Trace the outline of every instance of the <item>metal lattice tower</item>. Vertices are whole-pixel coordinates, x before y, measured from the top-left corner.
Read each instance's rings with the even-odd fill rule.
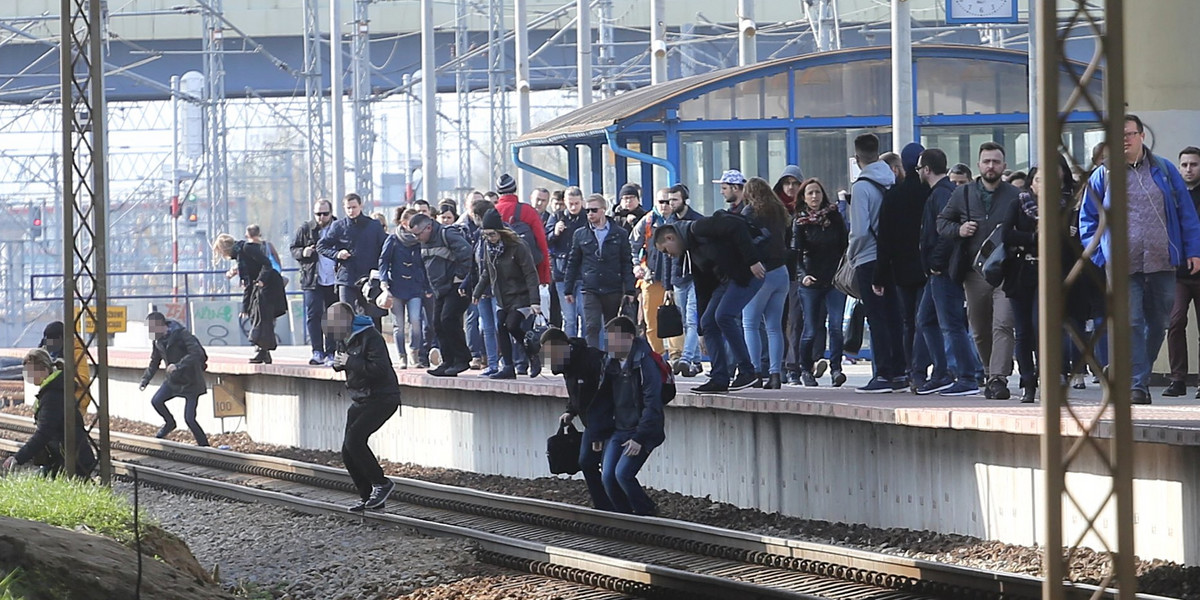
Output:
[[[211,223],[215,233],[218,226],[228,227],[230,214],[227,161],[225,77],[223,46],[224,28],[221,16],[223,0],[210,0],[209,9],[204,12],[204,33],[203,48],[207,111],[206,134],[207,142],[206,164]]]
[[[488,42],[488,80],[490,131],[490,139],[491,181],[496,181],[500,175],[507,171],[508,137],[509,128],[507,86],[506,76],[507,72],[505,45],[504,0],[488,0]]]
[[[1059,194],[1046,193],[1039,200],[1040,377],[1043,384],[1042,406],[1043,410],[1042,465],[1044,473],[1045,580],[1042,598],[1058,600],[1068,597],[1070,563],[1085,542],[1108,556],[1108,567],[1099,587],[1119,587],[1118,599],[1133,599],[1137,588],[1134,549],[1133,480],[1134,449],[1130,386],[1131,380],[1129,271],[1126,166],[1117,153],[1108,163],[1108,203],[1097,207],[1099,227],[1090,246],[1075,258],[1068,273],[1061,273],[1060,242],[1068,234],[1070,211],[1060,209]],[[1065,26],[1058,22],[1055,3],[1038,3],[1036,18],[1039,120],[1044,124],[1038,142],[1045,169],[1041,171],[1044,190],[1060,190],[1060,175],[1054,165],[1058,155],[1070,156],[1063,143],[1067,115],[1080,108],[1101,114],[1108,145],[1116,153],[1122,146],[1125,110],[1123,0],[1107,0],[1103,9],[1086,0],[1070,0]],[[1103,393],[1100,405],[1072,401],[1067,380],[1061,382],[1064,334],[1098,375]],[[1069,292],[1074,286],[1091,284],[1104,291],[1106,315],[1090,335],[1065,318]],[[1110,478],[1112,486],[1099,498],[1092,487],[1086,495],[1072,489],[1067,480],[1070,471],[1093,473]],[[1098,49],[1085,67],[1067,60],[1066,40],[1083,35],[1095,38]],[[1086,267],[1105,233],[1111,238],[1107,282]],[[1109,364],[1105,367],[1093,351],[1104,333],[1109,336]],[[1100,66],[1104,66],[1104,97],[1095,96],[1089,86]],[[1064,512],[1079,517],[1079,530],[1064,534]],[[1060,79],[1065,71],[1071,85],[1069,98],[1059,98]],[[1063,438],[1063,427],[1081,432],[1078,437]],[[1109,520],[1115,523],[1115,540],[1104,525]]]
[[[455,70],[457,110],[457,122],[459,138],[458,167],[458,186],[463,195],[471,189],[471,156],[470,105],[470,95],[468,69],[463,66]],[[456,0],[455,41],[455,58],[466,55],[470,48],[468,21],[468,0]],[[406,163],[406,172],[409,167]]]
[[[371,91],[371,80],[372,70],[370,58],[369,9],[372,0],[354,0],[354,30],[351,55],[353,128],[354,140],[354,160],[355,178],[353,191],[359,194],[364,204],[370,204],[373,196],[373,171],[372,166],[375,137],[373,118]]]
[[[841,49],[840,26],[837,7],[837,0],[815,0],[815,2],[804,6],[806,19],[813,32],[817,51],[821,52]]]
[[[105,485],[111,482],[108,398],[107,310],[108,305],[106,239],[107,218],[106,117],[102,37],[105,3],[95,0],[62,0],[60,17],[61,33],[60,52],[63,168],[62,173],[63,207],[63,292],[62,319],[71,341],[65,344],[64,354],[71,358],[76,347],[84,350],[98,392],[95,402],[99,427],[100,475]],[[75,361],[67,359],[64,370],[64,396],[73,406],[79,377]],[[67,408],[65,412],[65,448],[75,448],[78,412]],[[76,452],[64,452],[66,473],[75,473]],[[95,323],[93,333],[87,333],[84,322]],[[80,385],[83,396],[92,396],[89,388]]]
[[[328,181],[326,175],[326,164],[323,113],[323,95],[322,91],[319,0],[304,0],[303,8],[304,28],[303,36],[304,48],[304,61],[303,70],[306,105],[305,137],[307,162],[309,167],[309,175],[307,181],[307,196],[310,207],[318,198],[328,198]]]
[[[616,90],[615,81],[616,67],[613,21],[613,5],[612,0],[597,0],[597,6],[599,14],[598,33],[598,58],[597,69],[599,73],[601,97],[606,98],[612,97]]]

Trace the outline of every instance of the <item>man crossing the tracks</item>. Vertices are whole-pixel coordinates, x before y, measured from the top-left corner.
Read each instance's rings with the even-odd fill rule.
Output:
[[[327,310],[325,327],[326,333],[337,340],[337,350],[334,357],[333,369],[344,372],[346,384],[352,403],[348,410],[342,452],[343,462],[359,493],[361,501],[349,508],[350,513],[382,509],[395,484],[385,476],[377,458],[368,446],[368,438],[381,428],[398,411],[400,403],[400,390],[385,340],[374,327],[371,318],[356,314],[352,306],[338,301]]]
[[[168,400],[178,397],[185,398],[185,420],[195,439],[198,446],[209,446],[206,434],[196,420],[199,397],[207,393],[205,375],[207,355],[199,340],[179,322],[167,319],[161,312],[150,312],[145,319],[152,338],[152,351],[148,367],[144,371],[139,390],[145,390],[162,363],[166,363],[166,378],[151,401],[152,406],[164,420],[164,426],[157,432],[156,437],[163,438],[176,428],[176,422],[165,404]]]

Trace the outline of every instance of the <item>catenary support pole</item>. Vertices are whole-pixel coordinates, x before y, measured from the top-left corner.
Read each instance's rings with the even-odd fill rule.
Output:
[[[909,0],[896,0],[891,3],[892,33],[891,45],[892,51],[892,108],[893,128],[892,147],[897,151],[905,145],[914,141],[915,116],[914,111],[912,80],[912,45],[910,4]]]
[[[330,0],[330,66],[331,88],[331,141],[332,147],[331,190],[334,209],[339,215],[344,216],[341,199],[345,196],[345,155],[343,122],[344,104],[342,40],[341,0]]]
[[[421,32],[422,58],[422,92],[421,105],[423,124],[422,165],[424,198],[431,203],[436,203],[438,196],[438,170],[437,159],[438,155],[437,114],[436,98],[437,88],[434,18],[434,0],[421,0],[421,13],[422,17]]]

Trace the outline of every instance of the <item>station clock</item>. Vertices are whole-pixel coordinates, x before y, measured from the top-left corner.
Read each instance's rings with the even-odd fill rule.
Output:
[[[1017,23],[1017,0],[946,0],[946,23]]]

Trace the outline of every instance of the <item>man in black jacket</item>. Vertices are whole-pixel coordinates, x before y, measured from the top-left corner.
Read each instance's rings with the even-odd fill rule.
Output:
[[[363,213],[361,197],[351,192],[344,199],[343,204],[347,217],[334,222],[326,233],[318,240],[316,249],[321,255],[336,261],[336,283],[339,300],[348,303],[360,314],[367,314],[369,302],[363,297],[358,281],[377,267],[386,234],[380,222]]]
[[[587,226],[582,192],[577,186],[568,187],[565,193],[565,209],[557,212],[551,216],[546,226],[546,237],[551,258],[551,270],[562,313],[562,325],[568,337],[577,337],[581,332],[580,320],[581,314],[580,307],[565,300],[566,295],[582,296],[581,284],[577,283],[574,289],[567,290],[565,281],[573,238],[576,231]]]
[[[720,212],[711,217],[662,225],[655,233],[654,242],[659,250],[682,262],[684,274],[690,272],[693,278],[700,321],[700,332],[711,359],[711,375],[709,381],[692,390],[699,393],[720,393],[747,388],[762,383],[745,343],[741,320],[742,309],[761,287],[766,272],[750,234],[748,221],[738,216]],[[727,344],[737,369],[735,378],[729,370],[730,360],[726,353]]]
[[[158,370],[161,363],[166,362],[166,378],[151,400],[152,406],[164,420],[165,424],[156,434],[156,438],[163,438],[176,428],[176,422],[165,404],[168,400],[178,397],[185,398],[185,420],[195,439],[198,446],[209,446],[205,433],[196,420],[199,397],[207,393],[205,375],[207,355],[198,339],[181,324],[167,318],[159,312],[152,312],[147,315],[146,322],[153,339],[150,361],[143,374],[139,390],[144,391]]]
[[[1007,222],[1013,211],[1020,210],[1019,190],[1000,180],[1006,165],[1004,148],[993,142],[986,142],[979,147],[979,179],[955,189],[946,207],[938,216],[938,230],[943,238],[961,243],[963,255],[972,260],[995,229]],[[1015,343],[1014,326],[1015,321],[1009,300],[1001,288],[993,286],[973,268],[966,268],[963,282],[969,323],[987,377],[986,398],[1004,400],[1010,397],[1006,379],[1012,374]]]
[[[918,159],[917,174],[932,189],[923,209],[920,239],[920,262],[928,280],[917,311],[916,321],[918,333],[923,339],[933,370],[927,382],[916,391],[920,395],[939,393],[944,396],[965,396],[978,394],[977,376],[982,370],[968,333],[963,308],[965,301],[960,272],[964,266],[961,254],[955,259],[955,242],[941,237],[937,229],[937,217],[947,204],[956,187],[947,174],[947,157],[942,150],[934,148],[923,151]]]
[[[332,215],[332,204],[327,200],[319,200],[314,207],[314,220],[306,222],[297,229],[290,246],[292,256],[300,264],[300,280],[305,311],[305,324],[312,349],[311,365],[331,364],[335,340],[322,334],[322,320],[327,307],[337,301],[335,262],[317,251],[317,244],[329,228],[334,219]]]
[[[395,484],[385,476],[379,463],[368,444],[369,437],[377,431],[398,411],[400,403],[400,390],[386,342],[367,316],[353,314],[354,310],[347,303],[338,302],[327,309],[326,332],[338,341],[333,368],[344,373],[346,385],[352,403],[348,410],[342,450],[343,462],[359,493],[361,501],[348,509],[352,512],[382,509]]]
[[[433,290],[435,298],[432,318],[442,357],[442,365],[426,372],[434,376],[456,376],[470,368],[471,354],[466,341],[463,319],[470,302],[468,286],[472,268],[472,248],[458,228],[442,226],[427,215],[418,214],[411,217],[406,227],[422,244],[422,256],[429,282]]]
[[[588,410],[598,388],[606,355],[603,351],[588,345],[583,338],[569,337],[561,329],[550,328],[541,337],[541,346],[552,373],[562,375],[568,391],[567,407],[559,419],[564,424],[572,421],[578,415],[586,428]],[[581,443],[579,463],[594,507],[600,510],[612,511],[614,507],[603,486],[600,468],[600,453],[593,450],[590,443]]]
[[[578,283],[582,289],[582,298],[578,298],[572,293],[565,294],[564,298],[569,305],[581,301],[586,339],[590,345],[603,349],[606,345],[601,336],[603,324],[618,315],[623,302],[633,302],[636,290],[631,261],[629,233],[605,215],[606,201],[602,195],[594,194],[586,202],[587,227],[578,228],[573,237],[564,289],[570,293]]]

